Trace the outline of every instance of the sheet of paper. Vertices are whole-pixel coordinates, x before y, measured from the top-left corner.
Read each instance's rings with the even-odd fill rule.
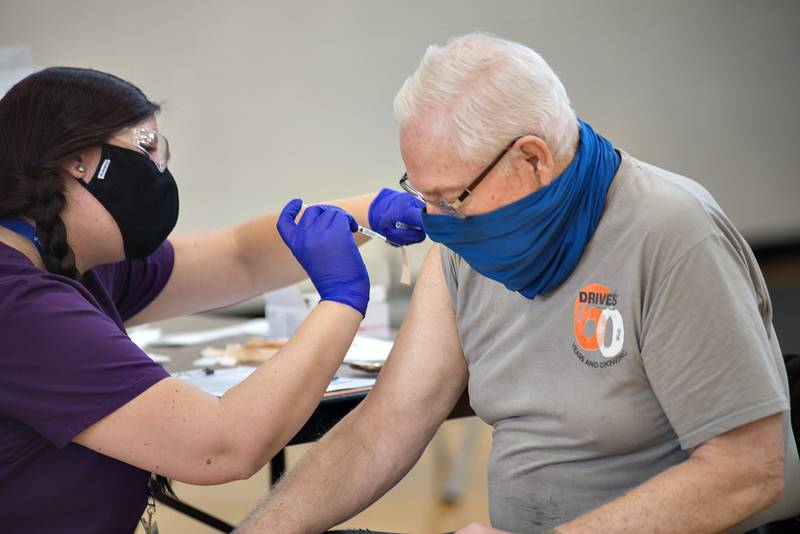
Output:
[[[216,396],[221,396],[230,389],[248,377],[256,368],[254,367],[241,366],[228,369],[215,370],[213,374],[208,374],[203,370],[195,370],[177,373],[174,376],[185,380],[196,387]],[[375,378],[362,378],[334,377],[326,390],[328,392],[372,386],[375,382]]]
[[[362,378],[340,377],[335,377],[328,386],[325,392],[331,392],[364,387],[370,387],[374,385],[376,380],[374,377]]]
[[[175,334],[163,336],[151,345],[172,346],[180,346],[199,345],[226,338],[240,335],[261,336],[266,336],[267,330],[267,323],[265,319],[256,319],[229,326],[219,328]]]
[[[359,362],[385,362],[390,352],[393,345],[392,341],[383,340],[361,336],[356,336],[344,359],[344,363]]]
[[[218,356],[204,356],[193,361],[192,365],[196,367],[213,367],[217,366],[228,367],[233,367],[237,365],[238,361],[234,358],[224,355]]]
[[[171,362],[171,357],[167,355],[163,355],[154,353],[146,352],[147,356],[151,358],[154,362],[161,363],[166,363]]]
[[[149,345],[157,342],[161,339],[162,333],[161,328],[144,325],[128,329],[127,332],[130,339],[138,346],[143,349]]]

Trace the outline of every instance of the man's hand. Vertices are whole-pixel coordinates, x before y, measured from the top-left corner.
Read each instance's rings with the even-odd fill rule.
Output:
[[[505,531],[494,529],[490,527],[480,523],[473,523],[466,526],[456,532],[456,534],[512,534],[512,533]]]

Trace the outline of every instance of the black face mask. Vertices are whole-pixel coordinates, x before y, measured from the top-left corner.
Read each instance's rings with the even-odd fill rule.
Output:
[[[143,258],[152,254],[171,232],[177,221],[179,204],[177,184],[169,171],[160,172],[154,162],[147,156],[136,151],[103,143],[101,157],[98,168],[89,184],[79,181],[105,208],[116,222],[122,235],[125,254],[128,259]]]

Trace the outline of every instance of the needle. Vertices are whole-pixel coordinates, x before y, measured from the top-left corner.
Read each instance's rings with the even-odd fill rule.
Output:
[[[378,239],[383,241],[388,245],[397,247],[401,246],[389,240],[381,234],[365,227],[358,225],[357,232],[358,232],[368,237]],[[306,209],[310,207],[303,202],[302,207]]]

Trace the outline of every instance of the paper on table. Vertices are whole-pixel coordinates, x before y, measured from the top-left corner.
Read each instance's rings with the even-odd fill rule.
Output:
[[[164,355],[147,352],[147,356],[151,358],[154,362],[159,363],[166,363],[171,362],[171,357],[167,355]]]
[[[385,362],[390,352],[393,345],[392,341],[383,340],[361,336],[356,336],[350,348],[344,358],[344,363],[359,362],[369,361],[370,362]]]
[[[229,367],[235,367],[238,363],[237,359],[229,356],[225,355],[223,350],[222,356],[204,356],[193,361],[192,365],[196,367],[212,367],[216,366]]]
[[[127,330],[129,338],[138,346],[143,349],[149,345],[156,343],[161,339],[162,333],[161,328],[154,327],[146,325],[142,325]]]
[[[363,336],[356,336],[350,348],[344,358],[344,363],[361,363],[368,362],[372,364],[385,362],[386,359],[392,347],[392,342]],[[234,357],[229,356],[225,350],[208,347],[202,351],[202,357],[193,361],[192,365],[196,367],[212,367],[216,366],[231,367],[238,365],[239,361]],[[248,361],[243,363],[253,363]]]
[[[267,323],[265,319],[256,319],[225,327],[206,330],[182,333],[163,336],[158,341],[151,343],[152,345],[171,346],[180,346],[197,345],[207,343],[220,339],[241,335],[264,336],[267,331]]]
[[[212,374],[208,374],[203,370],[195,370],[178,373],[173,375],[182,379],[210,394],[217,396],[221,396],[233,387],[247,378],[256,368],[252,367],[241,366],[228,369],[217,370]],[[375,378],[361,378],[334,377],[325,392],[330,392],[372,386],[375,382]]]

